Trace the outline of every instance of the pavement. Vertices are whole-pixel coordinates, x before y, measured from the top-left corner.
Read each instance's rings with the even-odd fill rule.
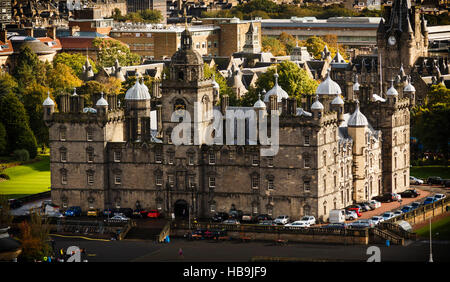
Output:
[[[40,199],[32,202],[27,203],[20,207],[21,208],[14,209],[10,211],[11,215],[16,216],[21,216],[29,214],[29,210],[34,208],[38,208],[42,207],[42,202],[47,200],[51,200],[50,196],[49,198]]]

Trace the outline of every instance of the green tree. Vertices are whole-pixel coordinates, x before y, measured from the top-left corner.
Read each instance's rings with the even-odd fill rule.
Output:
[[[53,92],[58,94],[70,91],[74,88],[82,86],[82,81],[76,76],[72,68],[62,63],[57,63],[48,70],[47,76],[48,86],[53,89]]]
[[[213,74],[215,75],[215,80],[219,85],[219,104],[220,102],[220,98],[224,95],[228,95],[229,99],[229,102],[230,106],[236,106],[240,105],[240,102],[237,97],[236,93],[234,93],[232,89],[228,86],[226,81],[224,77],[214,68],[209,67],[209,65],[205,64],[204,65],[204,72],[205,78],[212,78]]]
[[[0,155],[1,155],[5,154],[7,146],[7,137],[6,130],[3,124],[1,122],[0,125]]]
[[[48,93],[50,89],[37,83],[34,83],[25,89],[23,96],[23,103],[29,118],[29,125],[33,132],[36,138],[37,144],[48,144],[48,128],[45,124],[43,120],[43,109],[42,104],[47,97]]]
[[[0,122],[2,122],[5,127],[7,134],[7,149],[9,153],[17,149],[26,149],[29,153],[31,158],[35,158],[37,154],[37,145],[35,137],[29,126],[28,116],[23,105],[16,95],[11,92],[3,97],[0,101]]]
[[[74,54],[64,52],[57,55],[56,55],[53,61],[53,65],[54,67],[59,64],[61,64],[69,66],[79,78],[82,78],[83,68],[84,65],[86,61],[86,56],[83,55],[79,53],[72,53]],[[95,62],[91,59],[89,57],[89,61],[93,69],[94,73],[98,72]]]
[[[121,66],[127,66],[139,64],[141,59],[139,55],[131,52],[128,46],[116,40],[112,39],[99,38],[95,38],[92,43],[94,47],[98,49],[98,67],[110,67],[114,65],[117,58]]]
[[[6,94],[10,93],[11,92],[16,92],[17,90],[18,84],[14,77],[9,74],[5,72],[0,72],[0,99]]]
[[[38,74],[39,70],[42,72],[41,64],[36,54],[27,46],[22,46],[17,57],[16,64],[13,74],[18,83],[19,87],[18,89],[24,89],[28,85],[29,85],[38,79],[36,78],[39,77],[43,74]]]
[[[285,56],[286,54],[286,47],[276,38],[275,37],[263,36],[262,39],[262,50],[265,52],[269,52],[273,54],[275,56]]]
[[[139,12],[144,22],[153,23],[159,23],[164,18],[159,10],[153,10],[147,9]]]

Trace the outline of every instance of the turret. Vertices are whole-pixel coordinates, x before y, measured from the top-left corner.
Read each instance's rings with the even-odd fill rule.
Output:
[[[315,101],[311,106],[311,109],[313,116],[314,119],[321,119],[323,115],[324,110],[324,106],[323,105],[319,100],[319,96],[317,93]]]
[[[42,105],[43,106],[44,116],[44,121],[47,121],[51,119],[52,114],[53,114],[55,109],[55,105],[54,101],[50,98],[50,93],[48,90],[48,96],[44,101]]]
[[[404,87],[403,92],[404,97],[405,97],[409,98],[410,104],[410,108],[413,108],[415,105],[415,92],[416,92],[415,88],[412,84],[411,82],[411,78],[412,77],[408,76],[408,81],[407,79],[408,84]]]
[[[336,94],[336,96],[331,103],[331,110],[336,112],[337,114],[338,121],[340,122],[344,121],[344,102],[340,95],[338,94]]]
[[[395,89],[394,84],[394,80],[391,80],[391,87],[387,90],[386,94],[388,103],[391,105],[393,105],[397,102],[398,98],[398,91]]]
[[[97,114],[103,116],[105,116],[107,112],[108,108],[108,104],[109,105],[106,99],[104,99],[103,95],[103,91],[101,94],[101,98],[97,101],[96,106]]]
[[[213,83],[213,104],[216,105],[218,103],[219,99],[220,86],[219,85],[215,80],[215,74],[213,74],[212,85]]]

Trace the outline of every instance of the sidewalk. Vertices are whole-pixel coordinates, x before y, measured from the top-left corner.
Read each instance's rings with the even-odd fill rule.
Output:
[[[420,194],[418,197],[414,198],[402,198],[402,200],[401,205],[399,202],[383,203],[382,202],[381,207],[371,211],[363,212],[361,217],[357,218],[360,219],[368,219],[374,216],[381,215],[385,212],[390,211],[394,211],[400,209],[404,206],[413,202],[417,202],[431,194],[429,191],[422,190],[416,188],[417,192],[418,190]]]

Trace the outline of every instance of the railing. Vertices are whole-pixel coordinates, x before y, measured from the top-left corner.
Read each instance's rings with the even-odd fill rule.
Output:
[[[394,224],[390,222],[383,222],[379,224],[378,227],[383,230],[387,230],[405,239],[412,240],[416,240],[416,233],[410,232],[403,229],[398,225]]]
[[[164,241],[165,237],[170,234],[170,231],[171,223],[169,222],[168,221],[160,233],[158,237],[158,242],[160,242],[160,243]]]
[[[370,232],[374,235],[386,240],[389,240],[392,244],[399,245],[404,245],[404,239],[396,235],[390,233],[386,231],[375,227],[376,228],[372,228]]]
[[[270,226],[250,224],[231,224],[209,223],[191,223],[191,230],[200,229],[210,229],[225,230],[229,232],[245,232],[268,233],[302,234],[307,235],[334,235],[343,236],[364,237],[368,235],[368,230],[364,228],[359,229],[355,229],[325,228],[314,227],[304,228],[290,228],[283,226]],[[189,229],[189,224],[185,222],[172,222],[172,229]]]

